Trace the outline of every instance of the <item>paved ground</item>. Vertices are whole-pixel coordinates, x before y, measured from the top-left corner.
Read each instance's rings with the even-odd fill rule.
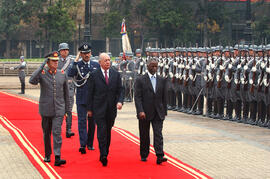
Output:
[[[173,156],[215,178],[252,178],[261,179],[270,178],[270,129],[253,126],[226,121],[222,121],[210,119],[199,116],[192,116],[181,113],[170,111],[164,124],[164,150]],[[27,169],[28,176],[36,177],[40,177],[31,164],[19,149],[5,129],[0,127],[0,137],[1,142],[0,149],[1,156],[0,163],[0,169],[6,173],[1,171],[0,178],[5,178],[8,176],[15,178],[21,178]],[[138,136],[138,122],[135,115],[135,108],[133,103],[126,103],[123,108],[118,114],[115,125],[118,127],[128,130]],[[38,99],[39,94],[39,90],[33,89],[31,90],[26,90],[26,97],[34,99]],[[24,161],[24,164],[16,164],[14,160]],[[8,90],[13,93],[19,92],[19,90]],[[12,79],[4,79],[12,82]],[[16,174],[10,172],[16,170]],[[6,151],[8,146],[9,152]],[[2,140],[6,142],[3,144]],[[74,111],[76,111],[74,106]]]

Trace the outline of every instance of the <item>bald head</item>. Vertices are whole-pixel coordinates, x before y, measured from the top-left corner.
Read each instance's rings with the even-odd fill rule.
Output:
[[[102,69],[107,70],[110,68],[110,56],[106,53],[101,53],[99,56],[99,63]]]

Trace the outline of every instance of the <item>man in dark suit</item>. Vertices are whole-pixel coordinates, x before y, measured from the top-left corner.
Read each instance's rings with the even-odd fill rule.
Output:
[[[68,113],[70,109],[68,84],[68,79],[64,72],[58,69],[57,69],[59,57],[57,52],[53,52],[45,56],[46,60],[44,62],[31,76],[29,82],[34,85],[40,84],[39,112],[42,118],[42,123],[43,135],[45,147],[45,155],[44,162],[50,162],[50,157],[52,152],[51,145],[51,132],[53,135],[53,149],[55,156],[55,161],[54,165],[59,166],[66,163],[66,161],[60,158],[61,153],[62,139],[61,134],[61,130],[64,114]],[[48,68],[44,67],[47,63]]]
[[[162,134],[163,122],[167,113],[167,97],[166,80],[156,74],[158,66],[158,62],[151,58],[147,63],[148,73],[138,78],[135,83],[135,103],[137,114],[139,121],[140,145],[140,149],[141,161],[146,161],[149,154],[150,138],[149,133],[150,127],[150,123],[152,123],[153,130],[154,134],[154,146],[157,158],[157,164],[162,164],[160,163],[168,161],[164,156],[163,147],[163,136]]]
[[[98,63],[91,60],[90,61],[91,53],[91,47],[89,44],[85,43],[84,44],[80,46],[78,50],[80,51],[77,56],[73,63],[71,63],[68,73],[68,77],[73,77],[75,86],[77,87],[76,98],[77,109],[78,117],[78,127],[79,131],[80,145],[79,152],[81,152],[81,154],[86,154],[86,150],[85,147],[87,146],[88,150],[94,150],[93,144],[95,129],[95,123],[93,118],[87,117],[87,107],[88,85],[89,81],[88,80],[90,76],[90,75],[94,70],[99,69],[99,65]],[[81,56],[82,60],[78,61]],[[87,127],[87,123],[88,121],[88,125]]]
[[[123,90],[121,78],[120,73],[110,68],[110,57],[105,53],[101,53],[99,57],[99,63],[101,68],[95,71],[90,75],[88,88],[89,94],[88,102],[87,107],[89,117],[93,117],[97,125],[97,135],[99,144],[100,154],[100,160],[103,166],[107,166],[107,161],[108,163],[107,157],[109,153],[109,149],[111,138],[111,130],[114,124],[117,113],[117,109],[121,110],[123,102]]]

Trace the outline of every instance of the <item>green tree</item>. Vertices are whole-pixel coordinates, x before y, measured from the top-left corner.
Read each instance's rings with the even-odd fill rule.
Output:
[[[2,0],[1,3],[0,8],[1,6],[0,13],[0,38],[6,40],[6,52],[5,56],[8,57],[10,57],[10,41],[14,35],[17,31],[20,23],[21,13],[22,8],[23,4],[22,1],[16,0]]]

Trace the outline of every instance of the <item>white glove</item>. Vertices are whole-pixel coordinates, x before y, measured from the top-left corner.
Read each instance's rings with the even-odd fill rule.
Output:
[[[170,67],[167,65],[165,65],[165,68],[168,69]]]
[[[261,68],[263,68],[264,69],[266,65],[264,62],[261,62]]]
[[[143,76],[145,73],[146,72],[142,72]]]
[[[204,76],[204,80],[207,81],[207,76]]]
[[[236,84],[238,84],[238,79],[235,79],[234,82]]]
[[[183,75],[183,79],[186,79],[186,75]]]
[[[253,83],[253,80],[249,80],[249,82],[252,86]]]
[[[224,70],[224,66],[222,65],[221,64],[219,69],[221,70]]]
[[[254,72],[256,72],[256,67],[252,67],[251,71]]]
[[[260,85],[260,79],[258,79],[257,82],[258,85]]]
[[[160,77],[160,72],[158,72],[157,73]]]
[[[225,75],[225,79],[228,83],[229,81],[230,80],[228,75]]]
[[[177,78],[179,78],[179,75],[177,74],[174,76]]]
[[[193,80],[193,76],[191,75],[189,75],[190,80]]]
[[[266,68],[266,72],[269,73],[270,73],[270,68]]]
[[[211,73],[208,73],[209,80],[210,78],[212,81],[213,78]]]
[[[10,67],[10,70],[14,70],[14,67]]]
[[[176,66],[177,66],[177,62],[174,62],[173,65]]]
[[[173,73],[171,72],[169,74],[171,79],[173,77]]]
[[[190,66],[188,65],[187,64],[186,69],[190,69]]]
[[[216,75],[218,76],[216,78],[218,82],[220,79],[220,75]]]
[[[196,65],[192,65],[192,66],[193,71],[196,67]]]
[[[181,64],[180,64],[176,67],[181,68]]]
[[[162,67],[165,65],[162,63],[159,65]]]
[[[228,67],[230,70],[232,68],[232,64],[229,64]]]
[[[240,69],[241,68],[241,64],[238,64],[237,67],[237,69]]]
[[[248,68],[248,66],[246,64],[244,67],[244,70],[247,70]]]
[[[209,65],[206,65],[206,68],[209,72],[210,68]]]
[[[212,70],[214,67],[215,69],[215,64],[214,63],[212,64],[211,65]]]
[[[268,86],[267,81],[267,79],[264,79],[263,82],[264,86]]]

